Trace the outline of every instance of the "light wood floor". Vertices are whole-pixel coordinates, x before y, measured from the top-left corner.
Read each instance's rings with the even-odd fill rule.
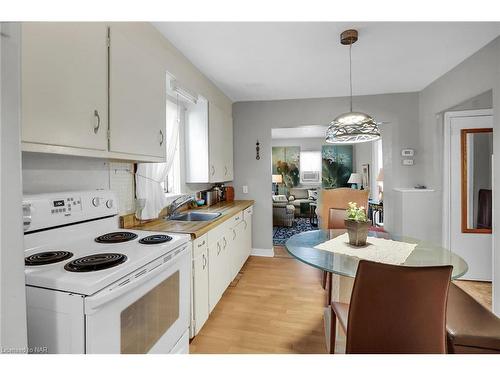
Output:
[[[326,353],[322,316],[325,295],[320,285],[321,276],[319,271],[290,257],[284,248],[275,247],[276,258],[250,257],[242,270],[240,276],[226,291],[200,332],[190,344],[190,353]],[[467,281],[456,281],[457,285],[475,298],[486,307],[491,309],[491,283]]]
[[[200,332],[192,341],[190,347],[190,353],[326,353],[322,322],[324,292],[320,285],[320,274],[318,270],[290,258],[282,258],[250,257],[242,270],[242,275],[236,285],[228,288]]]

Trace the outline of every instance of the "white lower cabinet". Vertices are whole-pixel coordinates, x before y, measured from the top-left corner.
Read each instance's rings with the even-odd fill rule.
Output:
[[[208,255],[207,234],[193,241],[193,254],[192,277],[192,308],[190,333],[190,337],[194,337],[200,330],[208,318],[209,314],[209,293],[208,288],[209,280]]]
[[[251,230],[252,206],[227,220],[201,237],[194,240],[193,244],[192,307],[191,337],[196,336],[219,301],[224,292],[237,275],[250,254],[251,250]]]
[[[208,245],[209,267],[209,281],[208,285],[209,305],[209,311],[212,311],[220,299],[225,288],[225,260],[227,252],[227,247],[228,243],[225,231],[225,224],[222,224],[208,233]]]
[[[243,237],[245,251],[244,252],[244,259],[242,265],[244,264],[246,260],[250,255],[252,251],[253,247],[252,246],[252,226],[253,210],[253,206],[251,206],[244,211],[244,220],[246,224]]]

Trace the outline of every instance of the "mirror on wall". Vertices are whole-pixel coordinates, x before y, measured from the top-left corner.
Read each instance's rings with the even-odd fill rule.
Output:
[[[492,233],[492,165],[493,143],[493,128],[461,129],[461,158],[462,162],[461,195],[462,233]]]

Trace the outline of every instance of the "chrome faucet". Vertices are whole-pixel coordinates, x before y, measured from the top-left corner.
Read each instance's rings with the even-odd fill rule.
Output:
[[[182,195],[174,200],[171,204],[167,206],[167,219],[171,218],[177,211],[180,208],[184,205],[194,200],[193,196],[187,195]]]

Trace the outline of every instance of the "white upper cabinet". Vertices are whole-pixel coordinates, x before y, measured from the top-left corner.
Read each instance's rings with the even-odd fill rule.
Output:
[[[209,105],[209,148],[210,152],[209,156],[210,166],[209,170],[210,174],[210,178],[209,182],[218,182],[231,181],[233,178],[233,139],[232,118],[221,110],[218,106],[211,103]]]
[[[232,117],[223,111],[217,106],[212,103],[208,103],[204,98],[200,97],[196,105],[191,106],[188,110],[185,132],[186,166],[186,182],[191,183],[215,183],[228,181],[232,181],[233,177],[233,130]]]
[[[165,136],[166,126],[166,71],[162,61],[154,55],[152,50],[147,48],[148,44],[136,37],[133,25],[123,24],[110,27],[110,151],[129,154],[150,156],[162,158],[166,157],[166,140]]]
[[[225,136],[224,131],[225,131],[223,113],[216,105],[209,103],[209,182],[219,182],[224,181],[224,168],[225,162],[224,158],[225,154],[224,145]]]
[[[97,23],[23,23],[22,28],[22,142],[26,143],[107,151],[108,106],[107,99],[108,92],[107,87],[107,28],[105,24]]]
[[[202,97],[198,97],[196,104],[191,104],[186,112],[185,131],[184,141],[185,147],[186,171],[186,183],[204,183],[209,182],[209,153],[208,130],[208,101]]]

